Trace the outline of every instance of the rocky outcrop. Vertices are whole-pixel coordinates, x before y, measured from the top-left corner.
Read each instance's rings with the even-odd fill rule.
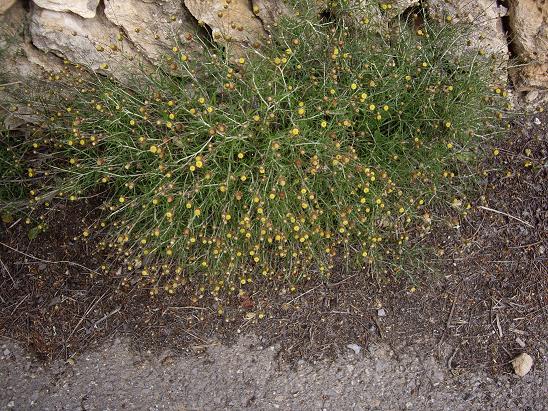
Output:
[[[509,18],[511,33],[511,47],[522,66],[511,70],[511,74],[516,90],[524,94],[527,99],[535,100],[541,91],[548,89],[548,3],[544,0],[509,0]]]
[[[548,3],[544,0],[510,0],[509,16],[512,38],[511,40],[517,54],[526,60],[543,62],[548,61]]]
[[[66,12],[71,12],[77,14],[82,17],[87,18],[91,18],[95,17],[97,8],[99,4],[100,0],[69,0],[71,1],[63,0],[33,0],[35,4],[42,8],[49,10],[55,11]]]
[[[105,74],[110,74],[123,79],[132,68],[151,66],[148,62],[125,37],[120,29],[109,21],[102,13],[98,13],[92,18],[85,18],[73,13],[53,11],[34,6],[31,12],[29,26],[32,44],[45,53],[51,53],[75,63],[81,64],[95,71]],[[136,64],[128,64],[128,62],[136,60]]]
[[[105,6],[104,13],[111,22],[122,29],[127,37],[138,49],[142,53],[151,60],[158,63],[165,54],[174,47],[183,48],[190,48],[188,39],[200,31],[196,21],[184,7],[181,0],[159,0],[154,2],[143,0],[105,0]]]
[[[267,29],[275,24],[281,16],[290,14],[290,10],[282,0],[252,0],[252,10],[255,15],[261,20],[266,30]]]
[[[213,38],[216,42],[227,44],[227,43],[253,45],[257,45],[265,37],[266,33],[260,21],[249,7],[251,3],[247,0],[233,0],[229,2],[214,0],[184,0],[184,4],[193,16],[197,19],[200,24],[206,24],[211,29]]]
[[[470,36],[474,47],[478,47],[486,53],[508,60],[508,47],[506,34],[503,27],[502,18],[507,14],[508,10],[493,0],[476,0],[472,1],[450,0],[428,0],[429,13],[432,17],[441,20],[457,23],[460,21],[466,21],[472,23]]]
[[[5,13],[9,8],[15,4],[16,0],[0,0],[0,15]]]
[[[8,129],[15,129],[23,124],[35,122],[39,119],[34,110],[21,102],[21,93],[25,93],[25,88],[19,80],[24,77],[28,89],[40,90],[40,80],[49,73],[60,72],[63,68],[63,61],[53,55],[44,53],[32,45],[25,37],[22,28],[27,16],[27,12],[20,1],[15,3],[0,18],[0,48],[3,52],[1,63],[2,69],[0,73],[0,116],[4,118],[4,126]]]

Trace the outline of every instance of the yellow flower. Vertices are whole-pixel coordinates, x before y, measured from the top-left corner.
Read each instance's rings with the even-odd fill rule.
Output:
[[[298,128],[294,128],[291,130],[291,134],[294,136],[295,136],[299,135],[300,131]]]
[[[158,147],[155,145],[151,145],[149,149],[150,152],[153,153],[153,154],[158,152]]]

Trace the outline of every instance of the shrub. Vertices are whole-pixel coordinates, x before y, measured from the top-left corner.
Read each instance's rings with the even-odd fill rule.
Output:
[[[289,281],[329,276],[338,262],[357,268],[383,263],[396,264],[425,209],[438,202],[450,203],[459,187],[459,172],[472,158],[482,136],[500,132],[504,93],[494,81],[493,68],[495,62],[465,46],[463,28],[455,24],[439,25],[429,21],[419,9],[417,19],[391,23],[390,29],[372,24],[371,10],[352,10],[342,2],[331,6],[330,12],[318,16],[309,1],[298,1],[297,15],[282,20],[262,48],[223,48],[203,43],[203,55],[186,55],[175,45],[165,67],[125,86],[106,78],[83,76],[81,68],[66,68],[64,89],[72,98],[50,98],[44,104],[49,117],[28,142],[36,152],[27,171],[37,178],[30,205],[36,209],[46,201],[79,201],[93,197],[101,199],[102,218],[95,226],[83,227],[83,237],[98,236],[101,246],[124,258],[126,275],[139,275],[154,295],[162,288],[171,293],[190,278],[202,292],[233,291],[259,277]]]

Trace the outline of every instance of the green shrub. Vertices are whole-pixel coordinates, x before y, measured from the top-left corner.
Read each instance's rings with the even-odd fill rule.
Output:
[[[26,192],[24,183],[27,181],[23,176],[23,172],[19,150],[15,149],[17,142],[23,138],[19,133],[11,133],[0,130],[0,215],[5,222],[11,221],[13,217],[12,213],[16,210],[26,205]]]
[[[493,74],[494,61],[465,46],[466,38],[460,25],[438,25],[427,21],[415,29],[411,19],[381,30],[367,15],[338,4],[319,17],[307,1],[298,1],[299,15],[279,22],[269,42],[259,49],[226,49],[204,44],[204,55],[186,55],[175,46],[165,68],[125,86],[104,78],[87,79],[67,69],[64,90],[76,95],[70,99],[48,99],[49,120],[34,132],[35,156],[28,171],[38,179],[30,202],[35,209],[46,200],[78,201],[92,197],[101,199],[103,217],[95,226],[83,227],[83,237],[98,236],[103,247],[122,257],[128,276],[139,275],[154,295],[161,287],[170,293],[190,278],[201,292],[234,291],[257,278],[280,279],[291,282],[328,276],[339,262],[355,268],[397,261],[427,208],[438,202],[451,203],[459,187],[459,170],[472,159],[482,136],[500,132],[504,95]]]

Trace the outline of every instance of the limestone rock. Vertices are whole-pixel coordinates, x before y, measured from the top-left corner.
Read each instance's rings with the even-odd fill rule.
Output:
[[[58,12],[34,7],[31,14],[29,31],[34,46],[46,53],[51,52],[58,56],[104,74],[111,74],[120,79],[126,79],[128,72],[138,73],[142,69],[151,66],[124,37],[118,28],[108,21],[104,15],[99,13],[93,18],[87,19],[72,13]]]
[[[198,21],[207,24],[212,30],[213,39],[218,42],[224,44],[228,42],[235,43],[236,47],[243,45],[253,45],[260,41],[266,34],[259,19],[254,14],[251,8],[249,0],[233,0],[229,3],[222,0],[183,0],[186,6],[190,12]]]
[[[541,89],[548,90],[548,62],[542,63],[533,63],[523,66],[511,71],[515,88],[519,91],[528,91]]]
[[[100,0],[32,0],[35,4],[42,8],[54,11],[67,12],[71,12],[79,15],[85,18],[91,18],[95,17],[97,8],[99,4]]]
[[[518,55],[523,59],[529,61],[548,62],[548,3],[544,0],[510,0],[509,5],[509,9],[510,25],[512,33],[512,41]]]
[[[429,12],[431,16],[440,20],[450,20],[454,22],[463,21],[467,21],[473,25],[473,31],[471,34],[472,46],[478,48],[482,49],[487,53],[496,55],[504,60],[508,60],[508,46],[505,31],[504,31],[501,18],[507,14],[507,9],[502,6],[497,5],[497,1],[489,0],[461,1],[460,0],[429,0],[428,3]]]
[[[509,0],[509,18],[514,50],[519,61],[526,64],[510,71],[517,92],[525,96],[526,101],[542,104],[548,101],[548,4],[543,0]],[[529,97],[533,95],[538,96],[533,99]]]
[[[3,127],[9,130],[16,129],[27,123],[36,123],[40,121],[40,116],[31,108],[21,101],[21,93],[26,93],[25,89],[36,90],[41,90],[44,77],[51,73],[57,73],[64,69],[62,60],[51,54],[46,54],[34,47],[24,35],[23,27],[28,13],[24,8],[22,2],[17,2],[4,14],[0,16],[0,46],[3,50],[0,59],[1,74],[0,81],[0,116],[3,120]]]
[[[380,2],[383,3],[390,4],[390,8],[384,12],[393,18],[398,16],[408,9],[415,6],[419,5],[420,1],[418,0],[394,0],[391,2]]]
[[[0,0],[0,15],[5,13],[16,1],[17,0]]]
[[[158,0],[154,1],[146,0],[105,0],[105,15],[110,21],[118,26],[122,27],[127,36],[139,50],[156,63],[174,46],[182,47],[186,44],[191,47],[187,40],[188,34],[195,35],[199,28],[194,19],[183,6],[181,0]]]
[[[252,0],[253,9],[253,13],[260,19],[267,30],[269,26],[273,26],[278,20],[282,16],[291,14],[291,11],[283,1],[284,0]]]
[[[522,353],[512,360],[512,365],[516,374],[521,377],[525,376],[531,369],[533,365],[533,360],[530,355],[526,353]]]

